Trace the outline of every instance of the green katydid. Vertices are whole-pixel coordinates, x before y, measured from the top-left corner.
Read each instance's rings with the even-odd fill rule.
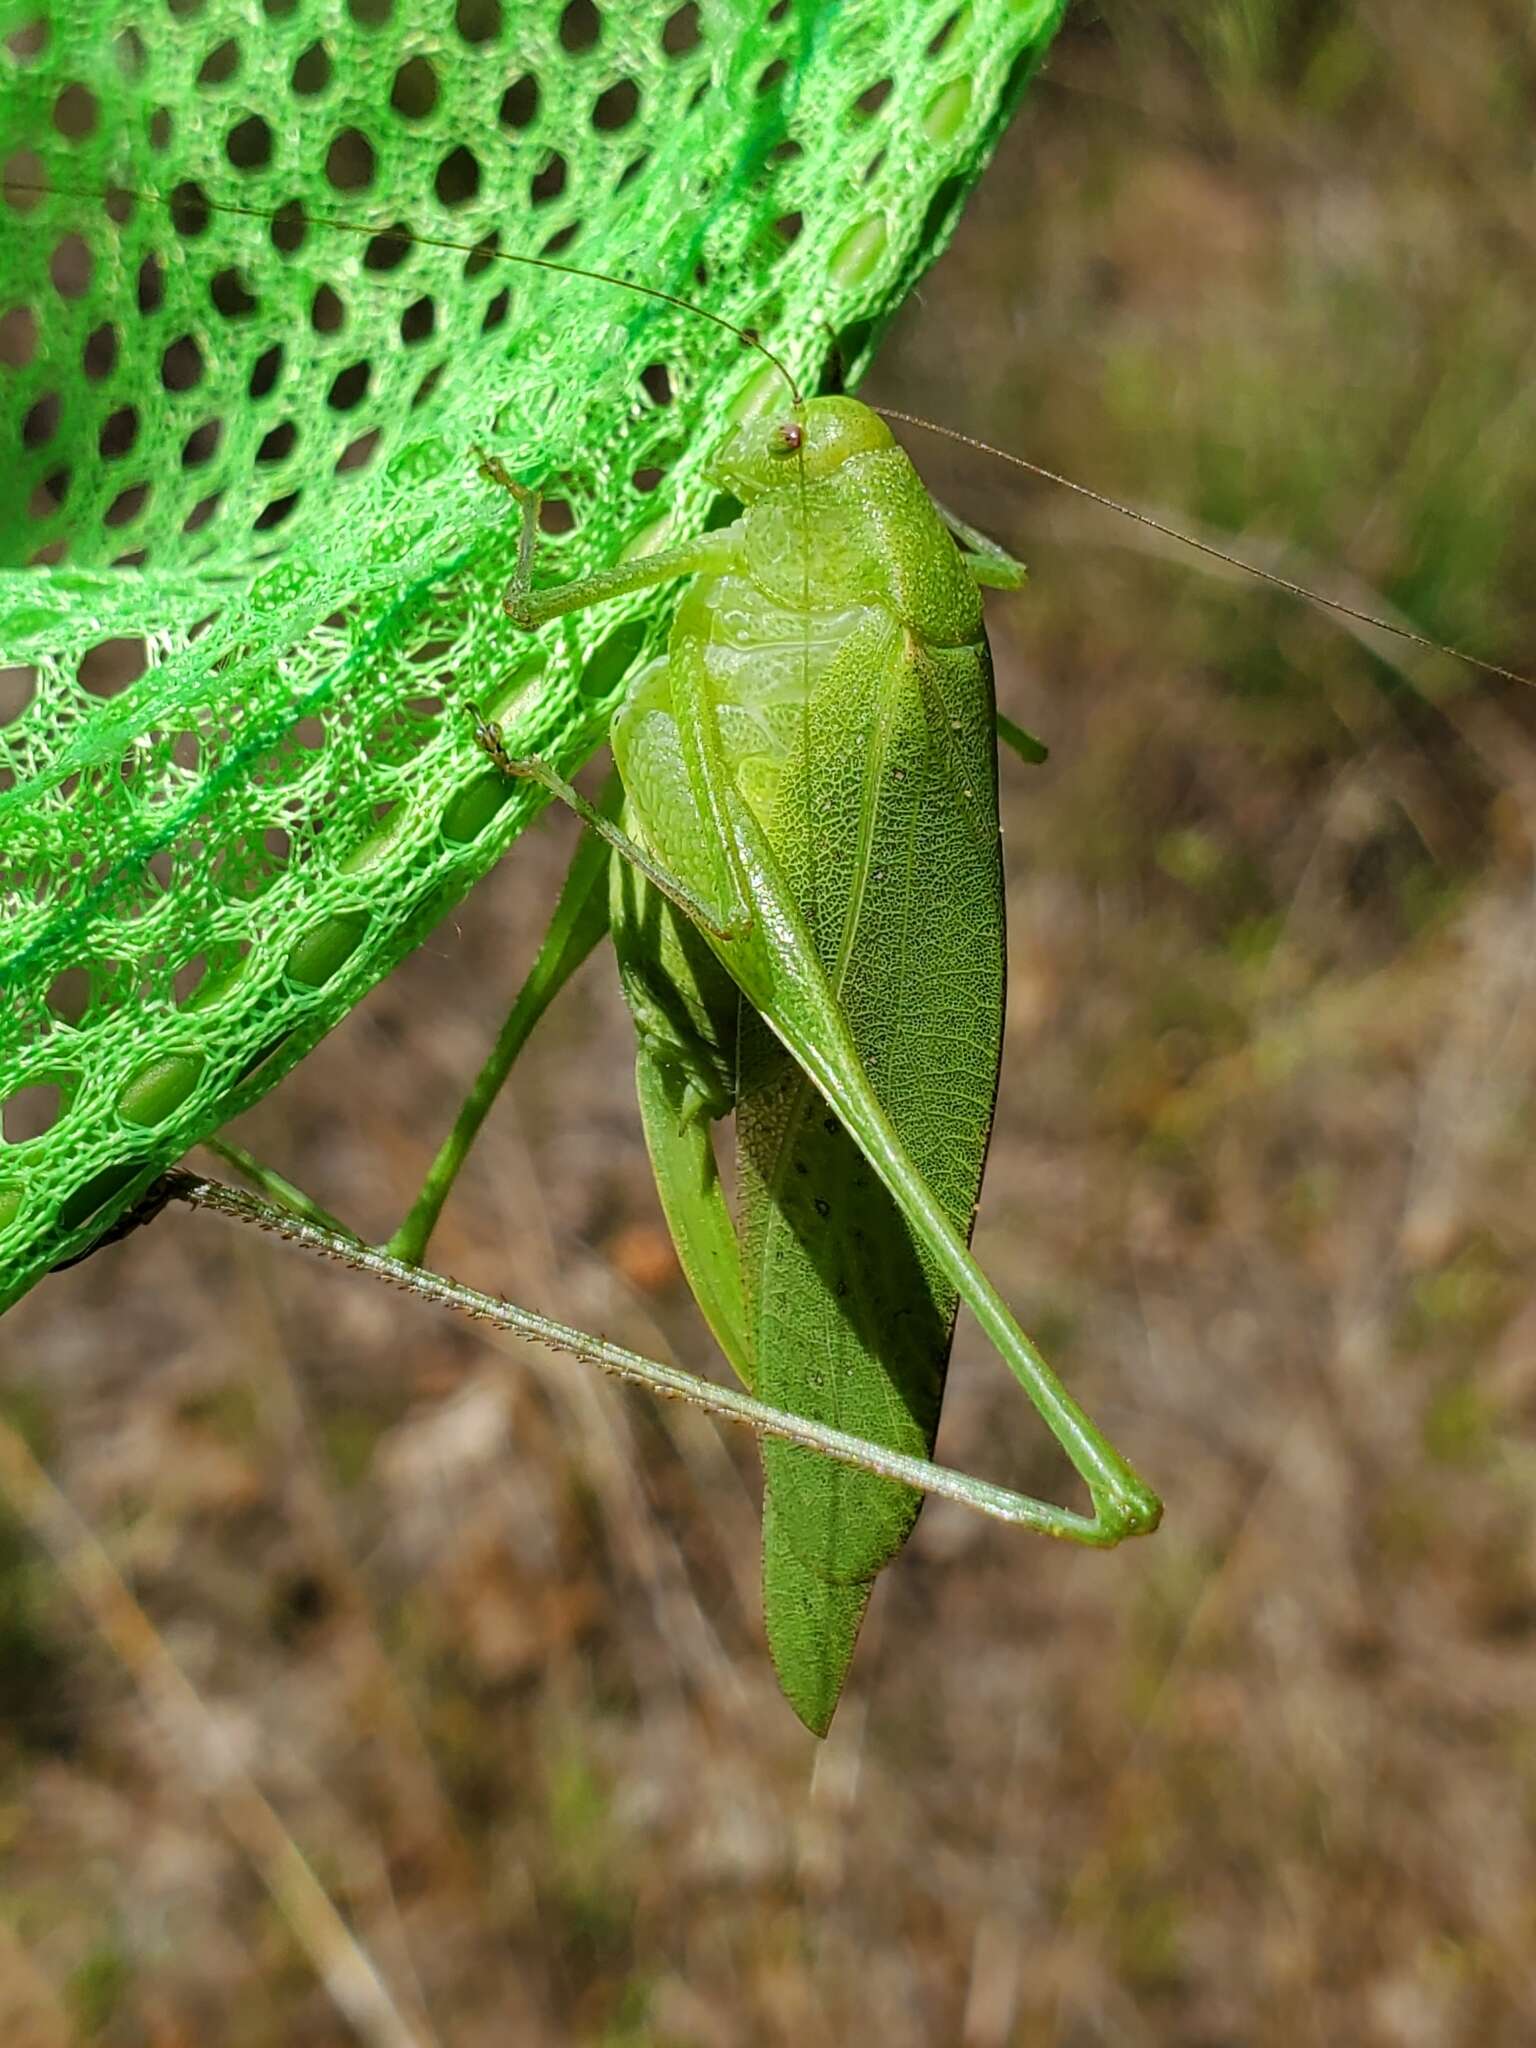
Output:
[[[638,1037],[638,1092],[659,1190],[681,1261],[717,1339],[745,1384],[771,1403],[921,1457],[932,1453],[956,1306],[964,1298],[1089,1487],[1090,1515],[1036,1503],[1042,1531],[1104,1546],[1157,1526],[1159,1501],[1073,1402],[969,1255],[968,1242],[989,1136],[1002,1036],[1004,945],[993,690],[978,585],[1018,583],[1018,567],[984,543],[963,553],[882,419],[854,399],[794,399],[778,411],[739,423],[713,461],[713,481],[744,505],[741,520],[681,547],[548,591],[530,584],[539,499],[489,463],[522,503],[522,547],[506,610],[525,629],[623,591],[689,576],[665,655],[634,678],[611,734],[626,803],[619,827],[538,762],[508,760],[493,729],[484,736],[509,770],[540,780],[615,848],[611,928]],[[822,1733],[836,1704],[874,1577],[905,1542],[919,1503],[912,1491],[781,1444],[765,1444],[764,1597],[768,1638],[785,1691],[806,1724]],[[729,1215],[711,1147],[710,1121],[735,1113],[739,1214]]]

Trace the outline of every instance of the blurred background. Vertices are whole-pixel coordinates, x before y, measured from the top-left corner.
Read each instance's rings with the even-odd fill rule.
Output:
[[[935,491],[1030,561],[1031,587],[990,607],[1002,704],[1052,745],[1045,769],[1003,768],[1012,950],[1010,1032],[978,1252],[1088,1406],[1167,1496],[1163,1531],[1114,1555],[1073,1554],[934,1503],[879,1594],[833,1735],[818,1747],[779,1701],[760,1639],[752,1445],[215,1222],[179,1212],[43,1287],[0,1325],[0,1396],[102,1536],[197,1690],[407,2004],[423,2004],[444,2048],[520,2043],[682,2048],[879,2038],[883,2048],[1525,2043],[1536,2033],[1536,999],[1536,697],[1323,619],[1081,503],[911,436]],[[1437,10],[1398,0],[1108,0],[1077,9],[943,260],[893,329],[869,390],[1151,507],[1278,570],[1519,669],[1536,670],[1536,222],[1531,163],[1536,47],[1528,11],[1494,0]],[[7,2043],[317,2048],[352,2036],[188,1771],[26,1534],[0,1519],[0,2009]],[[612,965],[598,957],[520,1066],[433,1247],[439,1266],[631,1345],[713,1369],[648,1188]],[[397,1220],[533,952],[572,837],[554,816],[235,1134],[370,1236]],[[1066,1485],[1033,1415],[963,1321],[940,1451],[948,1461],[1039,1490]]]

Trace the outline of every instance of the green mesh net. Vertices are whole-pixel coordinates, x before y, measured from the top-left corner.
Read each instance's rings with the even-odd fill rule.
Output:
[[[103,1231],[170,1161],[260,1096],[361,998],[508,847],[536,803],[476,749],[465,699],[504,721],[510,744],[572,771],[600,742],[628,670],[665,631],[666,596],[619,603],[532,640],[513,633],[498,606],[516,546],[511,503],[476,474],[477,446],[550,494],[542,575],[559,579],[694,530],[712,511],[699,465],[732,410],[766,396],[763,362],[700,319],[618,289],[498,261],[498,250],[547,255],[658,286],[759,330],[812,388],[833,347],[856,376],[884,319],[939,248],[1061,11],[1054,0],[714,0],[678,7],[641,0],[64,0],[0,14],[0,436],[0,1307]],[[466,246],[412,245],[391,228]]]

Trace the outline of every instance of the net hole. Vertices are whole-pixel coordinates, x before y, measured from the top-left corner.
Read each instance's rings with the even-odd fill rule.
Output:
[[[431,337],[435,327],[435,304],[430,298],[422,297],[406,309],[400,320],[401,341],[409,347]]]
[[[565,189],[568,173],[567,161],[558,151],[552,151],[541,169],[530,182],[530,198],[536,204],[546,203],[558,197]]]
[[[213,517],[222,499],[222,493],[215,493],[199,501],[192,509],[182,523],[182,532],[186,535],[195,534],[208,524]]]
[[[781,216],[774,221],[774,231],[786,245],[792,244],[798,237],[803,229],[804,219],[800,212],[792,212]]]
[[[38,672],[35,667],[23,663],[0,667],[0,726],[10,723],[23,713],[34,698]]]
[[[267,123],[259,117],[253,115],[237,124],[227,135],[225,147],[227,158],[233,168],[241,172],[265,169],[270,163],[273,152],[272,132]]]
[[[263,532],[270,531],[286,521],[294,511],[299,501],[299,492],[294,492],[268,503],[252,523],[254,531]]]
[[[41,157],[32,151],[23,149],[6,158],[0,180],[6,205],[18,212],[27,213],[39,205],[48,183],[46,167]]]
[[[639,88],[632,80],[622,79],[610,86],[599,96],[594,104],[591,118],[593,127],[600,132],[613,132],[627,127],[636,118],[640,100]]]
[[[333,379],[326,400],[332,410],[340,412],[351,411],[361,402],[369,387],[371,371],[368,362],[362,361],[348,366]]]
[[[630,619],[617,628],[598,646],[582,671],[577,684],[581,696],[589,700],[607,699],[618,688],[644,644],[647,629],[641,619]]]
[[[876,81],[859,94],[853,104],[856,114],[872,118],[885,104],[893,89],[893,80],[887,75]]]
[[[592,0],[570,0],[560,18],[559,41],[568,54],[579,55],[591,50],[599,41],[602,30],[602,16]]]
[[[554,233],[540,248],[538,252],[543,257],[555,257],[567,250],[580,233],[581,222],[570,222]]]
[[[389,23],[393,10],[393,0],[347,0],[347,13],[360,27],[371,28],[381,27]]]
[[[291,255],[302,247],[307,236],[309,224],[299,201],[291,199],[275,212],[269,226],[269,236],[275,249],[284,256]]]
[[[207,231],[213,215],[204,189],[194,180],[185,180],[176,186],[170,195],[169,210],[172,225],[178,235],[189,239],[198,237]]]
[[[37,352],[38,332],[36,317],[29,307],[19,306],[8,309],[0,318],[0,364],[12,369],[24,368],[33,360]]]
[[[91,975],[84,967],[74,967],[64,970],[54,977],[45,994],[44,1000],[47,1007],[58,1020],[69,1025],[77,1025],[90,1006],[92,995]]]
[[[36,18],[11,31],[4,39],[4,47],[8,54],[20,64],[32,63],[46,50],[50,36],[50,25],[46,19]]]
[[[64,501],[70,482],[70,471],[61,469],[44,478],[34,490],[27,503],[27,517],[33,521],[43,521],[51,518]]]
[[[283,461],[292,453],[298,439],[297,426],[291,421],[285,421],[274,428],[263,438],[258,447],[256,458],[258,464],[268,465]]]
[[[94,381],[104,378],[115,368],[119,349],[119,339],[116,329],[110,325],[103,325],[93,330],[87,338],[83,351],[82,366],[85,376]]]
[[[164,270],[158,259],[152,255],[146,257],[140,267],[136,281],[136,301],[139,312],[144,315],[151,315],[159,310],[164,298]]]
[[[455,27],[462,40],[471,47],[496,40],[502,35],[503,21],[500,0],[457,0],[455,11]]]
[[[184,468],[194,468],[207,463],[216,451],[222,435],[222,426],[219,420],[211,420],[203,423],[192,432],[183,445],[181,463]]]
[[[415,410],[430,399],[442,376],[444,366],[440,363],[429,370],[417,388],[411,400],[411,409]]]
[[[674,395],[672,380],[667,365],[657,362],[647,366],[641,374],[641,383],[655,405],[664,406],[672,402]]]
[[[957,9],[942,23],[927,45],[927,55],[938,56],[948,44],[960,22],[963,10]]]
[[[98,438],[98,450],[103,459],[110,460],[122,456],[131,450],[138,437],[139,424],[137,412],[131,406],[116,409],[103,423]]]
[[[676,10],[663,25],[661,44],[664,54],[674,58],[685,56],[696,48],[702,39],[699,10],[693,0],[689,0],[687,4]]]
[[[95,97],[84,85],[72,84],[63,90],[54,104],[53,117],[56,130],[66,141],[81,141],[95,131],[101,111]]]
[[[463,267],[463,275],[466,280],[473,279],[489,268],[498,256],[499,237],[493,232],[480,240],[467,257]]]
[[[615,184],[615,190],[622,190],[641,174],[650,160],[649,150],[641,152],[626,165]]]
[[[116,637],[99,642],[84,653],[76,665],[76,680],[87,693],[101,701],[116,697],[145,673],[149,665],[147,643],[140,637]]]
[[[139,515],[148,499],[149,489],[148,485],[136,485],[123,490],[109,505],[104,516],[104,525],[114,528],[128,524]]]
[[[283,348],[279,345],[275,345],[263,353],[252,368],[248,384],[248,394],[254,400],[266,396],[275,386],[283,365]]]
[[[546,497],[541,504],[538,523],[541,531],[551,537],[563,535],[574,530],[577,522],[572,508],[567,500]]]
[[[337,473],[347,473],[365,468],[372,460],[381,438],[380,429],[373,429],[347,445],[335,465]]]
[[[239,272],[233,269],[225,269],[215,274],[209,285],[209,296],[216,312],[226,319],[237,319],[247,317],[256,310],[258,301],[248,288]]]
[[[323,284],[316,293],[311,306],[311,324],[317,333],[335,333],[345,325],[346,311],[343,302],[331,286]]]
[[[653,465],[646,465],[633,472],[632,482],[635,489],[642,494],[648,494],[654,491],[664,479],[665,471]]]
[[[169,110],[162,107],[151,112],[148,127],[148,135],[151,148],[158,152],[162,152],[169,147],[174,131],[174,122]]]
[[[375,273],[385,273],[395,270],[411,257],[416,245],[403,222],[370,238],[365,248],[363,260],[365,269]]]
[[[213,959],[205,954],[195,955],[174,973],[172,980],[173,997],[179,1006],[200,1008],[223,999],[237,987],[244,973],[250,949],[249,942],[242,940],[223,948]]]
[[[500,103],[498,118],[502,126],[516,130],[526,129],[537,116],[540,98],[538,83],[533,74],[524,74],[505,90]]]
[[[172,978],[173,1000],[180,1006],[186,1004],[206,977],[209,965],[206,955],[198,954],[176,970]]]
[[[184,335],[175,340],[162,354],[159,377],[166,391],[181,392],[194,388],[202,379],[205,373],[205,365],[196,341],[191,335]]]
[[[504,287],[489,301],[482,319],[482,332],[488,332],[504,323],[507,318],[510,306],[510,291]]]
[[[196,85],[206,89],[223,86],[236,76],[240,68],[241,54],[238,43],[233,39],[227,39],[215,47],[204,60],[197,74]]]
[[[433,111],[439,95],[438,79],[432,65],[425,57],[417,56],[407,61],[394,76],[389,105],[394,112],[407,119],[423,119]]]
[[[468,148],[461,145],[453,150],[440,164],[433,183],[438,201],[447,207],[463,206],[474,198],[480,190],[481,172],[479,162]]]
[[[23,1144],[43,1137],[58,1121],[63,1109],[63,1095],[60,1085],[51,1082],[32,1084],[17,1091],[0,1106],[0,1124],[6,1144]]]
[[[778,58],[769,64],[758,77],[756,88],[757,93],[761,96],[773,92],[782,82],[788,71],[788,65],[786,59]]]
[[[376,159],[372,145],[359,129],[342,130],[332,141],[327,152],[324,169],[327,182],[337,191],[352,192],[364,189],[373,183],[376,173]]]
[[[24,416],[22,432],[23,446],[30,448],[45,445],[57,432],[61,414],[61,399],[58,393],[50,392],[39,398]]]
[[[291,88],[296,95],[305,97],[319,95],[328,88],[332,75],[332,64],[330,55],[323,42],[316,41],[300,54],[294,64],[291,75]]]
[[[82,297],[89,287],[93,268],[90,252],[81,235],[66,235],[51,253],[49,265],[50,277],[59,296],[69,299]]]
[[[122,76],[131,82],[139,80],[147,65],[147,48],[142,35],[136,28],[128,27],[117,34],[113,44],[113,57]]]

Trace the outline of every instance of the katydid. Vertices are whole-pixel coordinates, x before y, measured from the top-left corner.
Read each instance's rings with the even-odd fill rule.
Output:
[[[502,761],[576,806],[616,851],[610,919],[624,987],[638,1029],[638,1092],[661,1197],[684,1269],[725,1353],[747,1386],[770,1403],[920,1457],[932,1454],[957,1303],[964,1298],[1089,1487],[1090,1516],[1036,1503],[1043,1531],[1103,1545],[1157,1526],[1159,1501],[1076,1406],[970,1257],[968,1246],[991,1126],[1003,1026],[1004,934],[993,688],[978,584],[1018,582],[1018,568],[995,551],[962,553],[883,420],[856,400],[800,399],[738,424],[714,459],[712,479],[745,507],[740,520],[684,546],[550,591],[530,587],[538,498],[489,464],[523,506],[519,571],[505,608],[525,629],[642,584],[689,577],[665,655],[635,676],[611,732],[626,803],[618,828],[537,761]],[[785,1693],[809,1728],[823,1733],[834,1710],[874,1578],[906,1541],[920,1500],[909,1488],[765,1442],[764,1603],[769,1642]],[[712,1149],[709,1122],[735,1112],[739,1214],[728,1215]]]

